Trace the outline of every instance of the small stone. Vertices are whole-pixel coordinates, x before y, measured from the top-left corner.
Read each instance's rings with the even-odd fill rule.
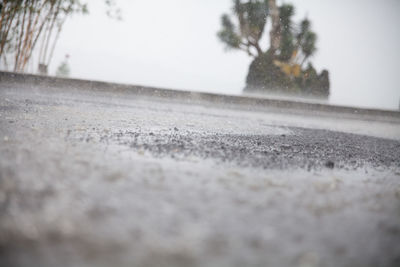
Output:
[[[180,131],[179,130],[177,127],[174,127],[175,132],[176,131]]]
[[[334,163],[333,161],[329,160],[325,163],[325,167],[332,169],[333,169],[335,164]]]

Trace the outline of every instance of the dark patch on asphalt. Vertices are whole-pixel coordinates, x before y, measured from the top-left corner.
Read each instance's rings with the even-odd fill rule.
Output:
[[[248,135],[226,134],[208,134],[184,132],[178,131],[174,128],[168,134],[122,131],[105,135],[99,139],[103,142],[125,145],[136,151],[147,151],[155,157],[164,157],[168,156],[182,161],[187,157],[197,157],[205,159],[210,158],[225,162],[234,162],[240,166],[244,166],[279,169],[296,168],[314,169],[319,168],[344,168],[355,169],[368,165],[375,167],[400,167],[400,142],[398,141],[325,130],[297,128],[288,128],[295,134],[291,135]]]
[[[0,112],[11,112],[16,110],[18,109],[14,106],[6,105],[0,105]]]

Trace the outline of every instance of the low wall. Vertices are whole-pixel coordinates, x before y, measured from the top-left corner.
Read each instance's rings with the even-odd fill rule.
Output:
[[[44,86],[53,90],[84,90],[92,92],[106,92],[155,97],[168,98],[175,101],[180,100],[207,103],[216,103],[249,109],[255,109],[259,110],[266,109],[276,109],[309,111],[315,114],[324,113],[337,113],[345,115],[350,115],[363,116],[369,119],[390,119],[400,123],[400,112],[374,109],[355,108],[351,107],[337,106],[325,104],[298,102],[300,101],[280,100],[247,96],[237,96],[198,92],[166,89],[144,86],[113,83],[88,80],[62,78],[38,75],[4,72],[0,72],[0,91],[3,84],[21,84],[33,86]]]

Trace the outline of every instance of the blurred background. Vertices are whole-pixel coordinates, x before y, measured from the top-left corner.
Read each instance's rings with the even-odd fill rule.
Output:
[[[255,58],[237,49],[228,49],[217,35],[221,30],[221,15],[226,14],[231,16],[232,22],[237,23],[233,9],[234,4],[232,0],[154,0],[150,1],[136,0],[118,0],[110,6],[103,1],[87,0],[87,14],[74,14],[67,19],[64,24],[48,68],[48,75],[56,75],[60,70],[70,77],[161,87],[171,89],[189,90],[236,95],[243,94],[250,65]],[[318,74],[324,69],[329,71],[330,94],[328,98],[316,100],[338,105],[398,110],[400,103],[400,77],[399,73],[400,55],[398,50],[400,46],[400,1],[396,0],[377,1],[373,0],[334,1],[304,0],[278,1],[277,5],[292,4],[294,8],[293,21],[298,24],[306,17],[311,23],[313,32],[317,35],[316,50],[309,58]],[[268,20],[263,37],[258,41],[263,51],[267,51],[270,44],[269,35],[272,25]],[[35,53],[23,71],[30,73],[38,73],[38,57]],[[1,69],[7,69],[2,62]]]

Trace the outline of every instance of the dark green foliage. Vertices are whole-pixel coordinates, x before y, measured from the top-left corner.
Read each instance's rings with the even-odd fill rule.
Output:
[[[227,49],[232,49],[241,47],[240,46],[241,40],[239,36],[235,33],[235,28],[228,15],[223,15],[221,19],[223,27],[223,28],[218,34],[219,39],[226,44]]]
[[[279,67],[275,66],[273,63],[274,57],[269,53],[264,53],[254,59],[249,68],[249,72],[246,79],[246,83],[245,92],[254,92],[273,91],[277,92],[282,91],[286,92],[290,90],[294,87],[294,84],[289,77],[282,72]]]
[[[262,52],[259,43],[264,31],[268,14],[268,6],[267,1],[262,1],[254,0],[243,3],[239,0],[234,0],[233,3],[234,7],[233,8],[234,13],[238,20],[238,26],[237,28],[231,20],[229,15],[224,14],[221,19],[222,28],[217,35],[220,40],[224,43],[228,49],[240,49],[246,51],[249,55],[254,56],[256,52],[259,56]]]
[[[259,40],[262,35],[265,26],[268,13],[268,5],[263,1],[250,1],[246,3],[242,3],[238,0],[235,1],[234,12],[238,16],[242,35],[245,39],[251,38],[255,42]]]
[[[306,18],[300,23],[300,30],[296,37],[298,42],[302,42],[301,41],[304,37],[306,33],[310,31],[311,26],[311,22]]]
[[[268,91],[268,92],[307,96],[318,97],[328,97],[330,85],[329,82],[329,73],[327,70],[323,70],[319,75],[311,63],[309,63],[306,69],[302,71],[301,75],[299,77],[291,78],[281,71],[281,69],[273,64],[273,57],[268,52],[260,56],[256,57],[250,66],[246,82],[245,92],[253,92],[260,93]]]
[[[313,32],[309,31],[307,31],[304,36],[303,41],[301,44],[302,51],[304,54],[306,59],[312,55],[316,52],[316,48],[315,44],[317,39],[317,35]]]
[[[328,96],[329,94],[329,73],[327,70],[323,70],[319,76],[317,72],[311,63],[309,63],[306,70],[303,73],[303,77],[301,86],[303,90],[306,94],[313,95]]]
[[[281,42],[279,59],[283,61],[287,61],[291,59],[293,52],[295,48],[292,23],[292,17],[294,14],[294,8],[292,5],[284,4],[279,9],[280,13],[281,31]]]

